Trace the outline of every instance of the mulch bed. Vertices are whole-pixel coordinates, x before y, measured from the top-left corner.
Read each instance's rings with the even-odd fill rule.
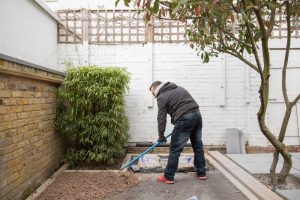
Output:
[[[104,171],[100,171],[98,172],[65,172],[57,176],[54,182],[47,187],[47,189],[36,199],[41,200],[80,200],[104,199],[111,196],[115,194],[123,191],[138,184],[138,180],[136,176],[132,173],[128,172]]]
[[[293,189],[300,189],[300,179],[292,175],[288,175],[288,176],[285,183],[277,186],[279,190],[280,189],[286,190]],[[271,179],[269,174],[257,174],[253,175],[255,178],[267,187],[272,190],[272,188]]]

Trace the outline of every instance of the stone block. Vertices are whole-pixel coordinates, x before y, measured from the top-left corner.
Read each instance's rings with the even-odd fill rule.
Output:
[[[28,123],[28,119],[21,119],[14,121],[13,126],[15,128],[23,126],[27,124]]]
[[[17,133],[17,129],[11,129],[4,132],[4,133],[7,138],[12,137]]]
[[[5,98],[4,101],[4,105],[16,105],[17,103],[17,99],[15,98]]]
[[[28,99],[26,98],[18,98],[17,101],[17,103],[21,105],[28,104]]]
[[[22,91],[12,91],[11,94],[12,92],[12,97],[25,97],[25,93]]]
[[[15,106],[10,106],[6,107],[7,113],[12,113],[12,112],[16,113],[23,112],[24,108],[23,106],[17,106],[19,105]]]
[[[0,90],[4,89],[5,85],[3,82],[0,82]]]
[[[0,90],[0,97],[11,97],[12,96],[12,92],[8,90]]]
[[[28,104],[37,104],[38,99],[36,98],[28,98]]]
[[[18,113],[17,115],[19,119],[23,119],[28,117],[28,113],[26,112],[21,112],[23,113]]]
[[[18,117],[16,113],[12,113],[10,114],[4,115],[4,121],[13,121],[17,119]]]
[[[0,123],[0,131],[2,131],[7,130],[12,128],[12,122],[10,121],[6,121],[8,122],[4,122]]]
[[[24,112],[28,112],[32,111],[32,105],[25,105],[24,104],[23,109]]]
[[[2,105],[0,105],[0,115],[4,116],[2,115],[6,113],[6,108],[5,110],[6,106]],[[1,121],[0,120],[0,122],[1,122]]]

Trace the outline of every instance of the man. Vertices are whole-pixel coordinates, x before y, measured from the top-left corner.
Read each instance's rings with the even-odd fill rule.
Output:
[[[163,83],[160,81],[156,81],[151,84],[150,89],[151,93],[157,98],[158,112],[157,118],[158,124],[158,133],[159,137],[158,141],[166,144],[167,141],[164,135],[166,124],[166,118],[168,113],[171,117],[171,123],[174,124],[174,128],[172,132],[168,162],[164,175],[158,176],[157,181],[173,185],[175,173],[177,170],[179,157],[185,145],[190,138],[194,154],[194,165],[196,169],[196,174],[199,180],[203,180],[207,179],[205,168],[205,160],[202,141],[202,120],[198,105],[190,94],[185,89],[170,82]]]

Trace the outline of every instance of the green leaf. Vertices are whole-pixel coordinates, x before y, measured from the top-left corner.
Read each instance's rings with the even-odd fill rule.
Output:
[[[120,1],[121,0],[116,0],[115,3],[115,7],[117,7],[117,6]]]
[[[129,7],[130,0],[124,0],[124,5],[128,7]]]
[[[153,13],[156,14],[158,12],[159,8],[159,4],[158,0],[155,0],[153,8]]]

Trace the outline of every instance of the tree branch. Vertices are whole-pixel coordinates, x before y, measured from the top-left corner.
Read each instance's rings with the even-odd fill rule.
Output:
[[[289,101],[287,93],[286,80],[286,73],[288,62],[290,49],[291,35],[290,17],[290,3],[287,1],[285,1],[286,5],[286,9],[287,27],[287,37],[286,50],[285,55],[283,68],[282,73],[282,90],[284,98],[284,100],[287,108],[289,105]]]
[[[298,96],[293,100],[295,101],[291,102],[291,104],[289,105],[294,106],[300,99],[300,94],[298,94]]]
[[[264,113],[262,113],[262,118],[266,117],[265,116],[265,112],[267,107],[269,95],[269,87],[270,67],[270,59],[268,43],[268,37],[266,33],[266,30],[264,25],[264,21],[261,14],[258,10],[254,10],[256,17],[258,21],[259,26],[261,35],[261,39],[263,55],[264,64],[263,73],[261,77],[261,80],[262,82],[260,90],[262,91],[262,98],[264,99],[263,106],[264,109],[260,110]],[[256,1],[255,0],[251,0],[251,2],[255,5],[256,5]]]
[[[239,59],[253,69],[257,72],[260,73],[257,67],[253,64],[247,60],[240,54],[234,49],[230,47],[226,46],[226,48],[231,50],[233,52],[223,50],[221,50],[225,48],[220,49],[222,48],[219,48],[215,49],[223,53],[227,53]]]
[[[259,72],[262,73],[262,68],[260,60],[258,54],[257,50],[253,37],[250,26],[248,21],[246,19],[245,24],[246,22],[247,31],[249,35],[251,43],[252,48],[255,58],[258,68]],[[245,3],[245,1],[243,0],[243,3],[244,7],[246,6]]]
[[[270,38],[272,31],[275,24],[275,20],[276,8],[275,8],[271,10],[270,19],[270,27],[268,27],[267,34]]]
[[[213,21],[215,20],[211,20],[214,25],[223,32],[228,35],[233,39],[242,44],[250,48],[251,48],[251,45],[248,44],[242,41],[237,38],[231,33],[227,31],[218,24],[215,22]]]

